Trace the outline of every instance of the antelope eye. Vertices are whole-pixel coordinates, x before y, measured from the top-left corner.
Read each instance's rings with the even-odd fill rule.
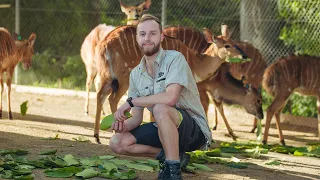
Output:
[[[229,45],[225,45],[225,48],[230,48],[230,46]]]
[[[130,13],[131,13],[131,10],[127,11]]]

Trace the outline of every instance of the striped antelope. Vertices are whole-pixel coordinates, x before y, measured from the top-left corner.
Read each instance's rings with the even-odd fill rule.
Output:
[[[0,79],[1,83],[0,90],[1,91],[0,98],[0,118],[2,118],[2,95],[4,90],[3,83],[3,73],[6,72],[7,95],[8,113],[9,119],[13,119],[11,109],[11,100],[10,96],[11,92],[11,86],[14,69],[20,61],[23,63],[23,67],[26,71],[31,67],[31,63],[32,57],[34,53],[34,48],[33,46],[37,35],[33,33],[30,35],[28,40],[21,41],[17,40],[17,35],[14,35],[14,38],[12,38],[8,30],[4,29],[5,28],[0,28]]]
[[[280,121],[280,114],[286,103],[290,95],[294,92],[304,95],[312,96],[316,96],[318,99],[317,103],[318,115],[318,122],[319,138],[320,136],[320,116],[319,118],[320,110],[320,57],[300,56],[291,55],[287,57],[281,58],[273,64],[266,69],[263,78],[263,87],[270,95],[274,97],[271,105],[267,108],[267,112],[265,130],[264,134],[263,143],[266,144],[271,120],[274,114],[276,118],[276,123],[279,133],[280,142],[285,145],[284,137],[283,136]]]
[[[197,84],[199,90],[206,90],[213,97],[213,101],[215,105],[219,111],[224,121],[228,131],[234,140],[236,140],[236,137],[233,132],[224,114],[223,105],[222,107],[222,102],[226,102],[230,104],[238,104],[244,107],[248,113],[252,114],[259,117],[263,117],[263,112],[261,104],[261,97],[257,89],[253,88],[245,88],[242,81],[237,80],[229,73],[230,63],[223,63],[217,71],[215,75]],[[207,105],[209,104],[209,100],[208,96],[200,96],[202,104]],[[206,113],[208,110],[208,106],[204,106]],[[206,93],[205,91],[201,93]]]
[[[222,25],[221,28],[222,35],[218,36],[213,36],[209,30],[205,28],[202,33],[192,28],[184,27],[170,27],[163,30],[166,34],[177,38],[183,42],[189,47],[193,48],[198,52],[203,51],[202,47],[207,47],[208,42],[215,44],[206,49],[206,54],[217,55],[222,49],[229,48],[235,45],[244,51],[245,56],[246,54],[253,61],[239,64],[237,63],[231,64],[230,69],[231,73],[235,78],[239,80],[243,80],[243,77],[250,77],[244,79],[245,83],[250,83],[253,89],[258,89],[259,85],[262,80],[263,71],[266,67],[266,64],[262,56],[257,49],[250,44],[245,42],[231,40],[229,30],[227,25]],[[212,91],[210,85],[204,85],[203,83],[198,87],[200,94],[202,103],[207,113],[209,103],[209,99],[206,93]],[[217,115],[217,107],[219,111],[225,122],[228,121],[224,118],[225,116],[223,110],[222,103],[216,103],[215,114],[215,125],[213,129],[216,129],[218,124]],[[261,100],[262,98],[260,93],[259,98],[256,103],[261,105]],[[263,114],[260,114],[255,116],[258,118],[263,118]],[[229,133],[232,132],[230,126],[226,124],[228,129]],[[256,120],[255,123],[252,132],[254,131],[256,124]],[[205,43],[200,39],[206,39]],[[213,39],[209,39],[210,37],[214,37]],[[210,81],[205,81],[210,84]]]
[[[172,27],[168,27],[163,29],[163,34],[167,35],[168,36],[173,37],[180,40],[181,41],[189,48],[199,53],[204,53],[211,44],[212,43],[208,43],[203,34],[199,31],[193,28],[180,26],[174,26]]]
[[[118,102],[128,89],[129,83],[129,76],[132,69],[139,64],[143,55],[136,41],[136,27],[132,26],[122,26],[109,33],[106,38],[102,41],[96,49],[96,56],[98,72],[101,78],[101,85],[99,88],[97,95],[97,106],[94,135],[99,144],[99,135],[100,117],[102,105],[108,95],[110,94],[109,99],[108,97],[112,113],[116,111]],[[224,61],[228,57],[241,57],[241,55],[237,49],[231,48],[220,56],[210,56],[203,54],[198,54],[188,48],[180,41],[176,39],[168,37],[165,37],[161,44],[163,49],[172,50],[176,50],[182,53],[185,57],[192,71],[196,82],[200,82],[206,79],[212,75]]]
[[[101,24],[97,26],[87,35],[87,36],[84,40],[84,41],[81,47],[80,54],[83,61],[85,65],[87,74],[86,83],[86,97],[84,111],[85,109],[85,114],[88,115],[89,111],[89,94],[92,81],[96,78],[95,86],[96,91],[99,84],[99,77],[97,77],[96,79],[97,73],[96,63],[94,58],[95,54],[95,48],[100,41],[110,32],[116,27],[112,26],[108,26],[105,24]],[[139,5],[135,6],[127,6],[120,0],[120,4],[122,12],[124,12],[127,16],[127,25],[135,25],[139,22],[138,21],[142,15],[143,12],[148,10],[150,8],[151,4],[151,0],[147,0]]]

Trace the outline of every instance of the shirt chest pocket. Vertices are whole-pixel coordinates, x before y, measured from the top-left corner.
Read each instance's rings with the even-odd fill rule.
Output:
[[[150,85],[146,86],[142,89],[138,90],[138,96],[141,97],[148,96],[154,94],[153,91],[153,85]]]
[[[165,82],[166,78],[164,77],[162,78],[158,78],[160,79],[156,80],[155,85],[155,94],[158,93],[165,92],[166,91]]]

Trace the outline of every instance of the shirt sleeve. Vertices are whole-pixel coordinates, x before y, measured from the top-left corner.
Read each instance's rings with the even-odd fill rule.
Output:
[[[166,87],[171,84],[178,84],[187,88],[188,88],[188,83],[189,73],[191,73],[190,67],[189,66],[184,56],[180,53],[178,53],[176,57],[177,58],[174,58],[169,66],[168,71],[168,73],[165,82],[165,87]]]
[[[133,99],[138,97],[138,91],[135,85],[134,80],[134,75],[133,71],[131,71],[130,76],[129,82],[128,97],[132,97]],[[142,107],[135,106],[135,107],[132,108],[141,109],[145,109]]]

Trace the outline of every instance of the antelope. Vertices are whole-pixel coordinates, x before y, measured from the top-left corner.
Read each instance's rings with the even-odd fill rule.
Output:
[[[139,64],[143,55],[136,41],[136,27],[132,26],[122,26],[109,33],[96,49],[96,56],[98,72],[100,77],[101,83],[98,90],[97,97],[97,103],[94,135],[98,143],[100,143],[99,136],[100,117],[102,105],[108,95],[110,94],[109,99],[108,97],[112,113],[116,111],[118,102],[128,89],[129,83],[129,74],[134,67]],[[212,75],[224,61],[228,57],[241,57],[241,55],[237,49],[231,48],[220,56],[209,56],[205,54],[199,54],[188,48],[181,42],[179,40],[166,36],[161,44],[163,49],[172,50],[176,50],[182,53],[185,57],[192,71],[196,82],[200,82],[206,79]]]
[[[219,111],[223,119],[229,133],[234,140],[236,140],[236,137],[233,132],[224,114],[222,102],[226,102],[230,104],[238,104],[244,107],[247,112],[256,116],[260,118],[263,116],[263,112],[261,102],[261,97],[257,89],[250,87],[246,89],[241,81],[237,80],[231,75],[229,71],[230,67],[230,63],[225,62],[220,66],[219,70],[217,70],[216,74],[209,78],[197,84],[199,90],[203,91],[198,93],[207,93],[204,91],[208,91],[213,98],[213,102]],[[208,96],[201,96],[200,94],[201,101],[204,106],[206,113],[208,109],[209,100]]]
[[[238,41],[234,41],[230,39],[229,29],[227,25],[221,24],[221,31],[222,35],[218,36],[213,36],[211,32],[206,28],[204,28],[202,33],[199,31],[192,28],[184,27],[170,27],[164,29],[164,33],[177,38],[186,44],[190,48],[194,49],[195,51],[199,52],[203,51],[203,47],[207,47],[206,52],[204,53],[213,55],[218,54],[221,48],[224,48],[234,46],[239,48],[243,50],[243,54],[247,55],[252,61],[243,63],[232,63],[229,70],[232,76],[239,80],[243,80],[245,84],[256,89],[260,89],[259,87],[262,81],[263,72],[267,65],[264,59],[259,51],[250,44],[246,42]],[[207,89],[199,89],[205,87],[211,87],[209,86],[202,86],[198,87],[204,108],[207,112],[209,104],[209,99],[206,91],[210,91]],[[217,115],[217,109],[224,109],[216,106],[215,111],[215,125],[212,129],[216,130],[218,122]],[[256,125],[256,118],[263,118],[263,114],[259,114],[261,115],[255,117],[254,126],[251,132],[254,132]],[[211,46],[210,50],[207,42],[215,44],[215,46]],[[220,110],[219,111],[222,117],[225,117],[224,112]],[[260,99],[255,103],[261,103],[261,93],[259,94]],[[214,103],[219,106],[224,105],[220,103],[220,104]],[[211,40],[210,37],[215,37]],[[207,41],[203,41],[204,38]],[[211,83],[208,80],[207,83]]]
[[[297,55],[291,55],[286,57],[281,58],[266,69],[264,73],[263,80],[262,84],[264,89],[273,97],[273,101],[267,109],[267,114],[266,119],[265,130],[263,139],[263,143],[266,144],[267,142],[268,134],[271,120],[274,114],[276,118],[276,123],[278,130],[279,138],[282,145],[285,145],[284,137],[283,136],[280,121],[280,114],[286,104],[287,100],[293,92],[296,92],[303,95],[312,96],[317,96],[318,122],[319,140],[320,138],[320,78],[318,78],[320,75],[320,57],[316,57]]]
[[[116,27],[112,26],[108,26],[105,24],[100,24],[93,29],[87,36],[84,40],[80,50],[80,54],[83,62],[84,62],[86,69],[87,76],[86,81],[86,97],[84,111],[87,116],[89,112],[89,94],[91,85],[93,80],[96,79],[95,86],[96,91],[99,84],[99,77],[96,78],[97,74],[96,62],[94,58],[95,54],[95,48],[100,41],[110,32]],[[148,10],[151,5],[151,0],[147,0],[139,5],[135,6],[127,6],[120,0],[120,4],[122,12],[124,12],[127,16],[127,25],[136,25],[141,16],[143,12]],[[104,115],[104,110],[103,113]]]
[[[17,36],[15,34],[13,39],[8,30],[4,29],[5,28],[0,28],[0,65],[1,63],[0,70],[0,77],[1,85],[0,89],[1,93],[0,98],[0,118],[2,118],[2,95],[4,90],[3,83],[3,73],[6,72],[7,95],[8,116],[11,120],[13,119],[11,109],[11,100],[10,96],[11,92],[11,86],[14,69],[20,61],[23,63],[23,67],[26,71],[31,67],[31,63],[32,57],[34,53],[34,47],[33,47],[36,37],[36,33],[31,33],[28,40],[21,41],[17,40]]]

